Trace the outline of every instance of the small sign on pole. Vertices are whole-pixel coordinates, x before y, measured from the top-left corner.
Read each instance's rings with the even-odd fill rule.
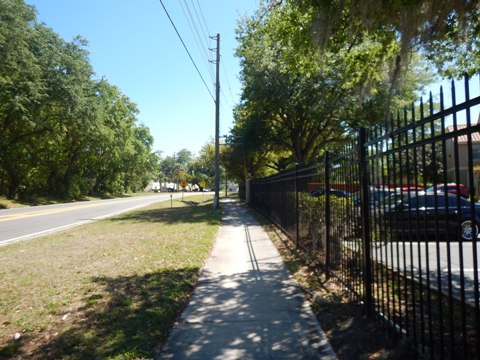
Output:
[[[186,181],[182,180],[181,182],[180,180],[180,185],[182,188],[182,201],[183,203],[184,193],[185,189],[187,185],[188,185]]]

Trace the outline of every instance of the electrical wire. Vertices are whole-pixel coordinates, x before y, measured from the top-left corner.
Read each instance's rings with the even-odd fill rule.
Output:
[[[208,38],[205,42],[205,36],[203,40],[198,29],[197,23],[194,18],[191,11],[189,6],[186,0],[179,2],[191,32],[197,45],[197,47],[210,74],[211,79],[213,84],[215,78],[213,70],[209,64],[209,56],[207,52],[208,47]]]
[[[228,79],[228,74],[225,66],[223,61],[222,64],[222,68],[224,72],[224,76],[226,80],[227,84],[227,85],[232,102],[233,103],[235,102],[234,99],[232,91],[229,80]],[[225,94],[224,97],[226,98]]]
[[[196,6],[194,0],[190,0],[201,29],[204,37],[210,40],[216,37],[214,36],[209,36],[207,35],[211,33],[209,29],[201,6],[199,0],[196,0]],[[214,76],[215,77],[213,74],[214,70],[213,67],[210,67],[210,71],[212,71],[212,79],[215,84]],[[209,44],[208,47],[211,51],[215,50],[211,48],[211,41],[208,41]],[[214,61],[208,61],[213,64],[216,62]],[[197,10],[198,7],[198,12]]]
[[[205,33],[203,29],[202,22],[205,26],[205,30],[206,28],[207,33],[209,33],[208,27],[200,5],[199,0],[196,0],[197,5],[199,10],[198,12],[194,3],[194,0],[191,0],[192,6],[193,7],[201,28],[204,35],[205,37]],[[226,63],[222,62],[222,69],[224,73],[224,77],[227,83],[227,86],[229,91],[231,102],[229,100],[225,94],[222,87],[221,92],[221,93],[225,101],[231,105],[235,102],[233,94],[231,88],[228,74],[226,70],[225,64]],[[200,12],[200,17],[199,14]]]
[[[175,25],[162,0],[159,0],[159,1],[163,8],[170,22],[174,29],[182,44],[190,59],[196,70],[202,81],[207,89],[207,90],[214,102],[216,101],[209,88],[201,73],[198,68],[187,47]]]
[[[197,5],[199,9],[200,14],[203,21],[204,26],[205,24],[206,34],[210,34],[210,32],[209,30],[203,14],[203,12],[200,5],[199,1],[197,0]],[[205,37],[209,37],[205,35],[205,31],[203,31],[203,25],[202,27],[202,32],[203,32]],[[195,6],[193,2],[193,0],[191,0],[192,2],[193,7],[195,8],[195,13],[196,11],[196,10]],[[199,18],[198,14],[197,13],[197,18]],[[202,23],[200,20],[200,24]]]

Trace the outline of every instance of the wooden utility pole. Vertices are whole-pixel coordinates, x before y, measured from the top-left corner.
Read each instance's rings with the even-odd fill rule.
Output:
[[[220,110],[220,77],[219,79],[220,71],[220,36],[218,33],[216,37],[217,42],[216,59],[216,69],[215,104],[215,185],[214,206],[215,210],[219,208],[219,200],[220,176],[219,172],[220,168],[219,137]]]

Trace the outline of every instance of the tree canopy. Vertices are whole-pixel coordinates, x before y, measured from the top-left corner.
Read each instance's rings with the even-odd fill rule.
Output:
[[[380,1],[372,0],[300,0],[295,2],[300,9],[312,9],[314,14],[311,26],[312,37],[321,52],[338,41],[339,34],[352,34],[346,40],[350,43],[363,42],[363,33],[373,33],[385,46],[385,52],[390,42],[399,42],[396,61],[392,69],[393,74],[397,74],[409,64],[409,58],[412,51],[421,51],[431,63],[435,65],[442,76],[451,78],[460,76],[478,74],[480,67],[480,8],[478,0],[446,0],[442,1],[430,0],[399,1],[391,0]],[[272,1],[269,6],[276,6]]]
[[[116,87],[104,79],[94,80],[94,73],[89,61],[86,41],[79,36],[70,42],[63,40],[50,28],[37,22],[35,9],[21,0],[5,0],[0,2],[0,194],[9,198],[44,195],[75,198],[95,194],[119,193],[142,190],[156,171],[156,155],[151,153],[153,140],[146,126],[137,122],[137,106]]]
[[[232,132],[231,155],[244,161],[241,166],[233,160],[231,172],[263,176],[272,170],[279,171],[297,164],[310,164],[316,162],[323,152],[349,139],[360,127],[382,123],[393,112],[416,100],[419,92],[435,79],[434,65],[441,76],[478,72],[478,58],[469,62],[465,60],[465,53],[478,54],[479,11],[477,2],[447,1],[440,4],[433,0],[424,1],[324,0],[278,1],[265,1],[254,16],[241,19],[237,32],[239,46],[236,51],[241,63],[242,98],[234,112],[235,122]],[[454,46],[463,48],[458,54],[454,50]]]
[[[201,182],[205,182],[205,187],[214,188],[215,170],[215,146],[213,140],[204,145],[196,156],[186,149],[182,149],[171,156],[167,156],[160,159],[159,166],[159,181],[164,184],[167,183],[179,184],[180,181],[185,181],[190,184],[200,186]],[[225,161],[227,161],[227,157],[225,154],[227,148],[223,146],[220,149],[221,164],[220,167],[220,176],[225,178]]]

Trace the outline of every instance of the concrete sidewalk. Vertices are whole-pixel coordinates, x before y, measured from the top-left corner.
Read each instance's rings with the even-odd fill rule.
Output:
[[[168,341],[158,357],[162,359],[334,359],[337,358],[302,293],[284,265],[282,259],[266,233],[241,205],[230,199],[225,199],[222,203],[225,215],[210,258],[206,264],[190,302],[172,332]]]

